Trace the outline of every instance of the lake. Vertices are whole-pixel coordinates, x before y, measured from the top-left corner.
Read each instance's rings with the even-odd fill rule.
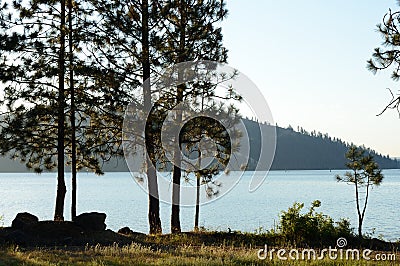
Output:
[[[318,199],[323,203],[317,210],[326,214],[337,220],[341,218],[349,218],[353,227],[357,228],[357,219],[354,196],[354,187],[344,183],[337,183],[334,178],[335,174],[344,174],[345,170],[336,171],[314,170],[302,171],[271,171],[262,185],[253,193],[248,192],[251,173],[245,173],[236,186],[228,193],[202,206],[200,210],[200,225],[213,230],[225,230],[229,227],[233,230],[247,231],[252,232],[259,228],[270,229],[278,223],[280,212],[289,208],[295,201],[304,202],[307,209],[311,202]],[[147,196],[129,173],[107,173],[100,177],[90,173],[79,173],[78,178],[78,213],[90,211],[96,211],[108,213],[106,221],[108,228],[115,230],[128,225],[133,231],[148,233],[147,216]],[[46,173],[39,175],[28,173],[0,173],[0,215],[3,215],[3,225],[8,227],[17,213],[27,211],[36,215],[42,220],[51,220],[53,215],[56,186],[56,173]],[[374,188],[371,192],[364,225],[364,232],[373,233],[374,237],[383,237],[387,240],[400,240],[400,214],[397,209],[400,197],[400,169],[383,171],[385,177],[381,186]],[[182,229],[186,231],[193,229],[194,219],[194,207],[181,207],[181,221]],[[164,232],[169,232],[170,220],[170,205],[166,203],[160,205]],[[66,219],[70,219],[70,178],[68,177],[65,215]],[[203,199],[206,192],[202,189]]]

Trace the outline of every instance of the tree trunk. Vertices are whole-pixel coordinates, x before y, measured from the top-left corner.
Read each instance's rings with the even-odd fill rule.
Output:
[[[151,110],[151,99],[150,76],[149,34],[149,27],[148,23],[149,17],[149,11],[148,0],[142,0],[142,6],[141,4],[142,14],[142,54],[143,82],[143,86],[144,106],[145,110]],[[162,229],[159,211],[159,202],[158,185],[156,169],[154,168],[150,159],[146,157],[147,167],[146,171],[148,180],[149,206],[148,216],[150,229],[149,232],[151,234],[158,234],[162,233]],[[154,146],[150,143],[151,144],[146,146],[148,153],[150,157],[154,154]],[[146,136],[146,144],[148,141],[152,143],[152,140],[147,140],[148,133]]]
[[[60,17],[61,15],[60,34],[60,45],[59,58],[58,67],[59,65],[58,74],[59,81],[58,102],[58,112],[57,125],[58,129],[57,144],[57,150],[58,158],[57,156],[58,164],[57,190],[56,201],[54,219],[56,221],[64,221],[64,205],[66,190],[64,174],[64,140],[65,130],[64,125],[65,119],[64,115],[65,97],[64,79],[65,71],[65,17],[65,0],[61,0],[61,10]]]
[[[162,232],[161,222],[159,214],[159,205],[158,188],[157,175],[156,171],[154,167],[152,167],[151,162],[148,160],[147,174],[148,178],[149,200],[149,209],[148,216],[150,229],[149,233],[152,234],[161,234]]]
[[[72,170],[71,168],[72,182],[72,192],[71,199],[72,197],[71,208],[71,219],[74,220],[76,216],[77,202],[77,163],[76,156],[77,158],[76,149],[76,136],[75,105],[75,91],[74,86],[73,63],[73,48],[72,19],[72,15],[73,11],[72,0],[68,0],[69,17],[69,64],[70,62],[69,69],[70,90],[71,104],[70,109],[71,135],[71,164]]]
[[[174,152],[174,160],[173,175],[172,198],[171,222],[171,233],[181,233],[180,216],[180,191],[181,169],[181,157],[180,144]],[[181,103],[183,99],[184,84],[182,84],[177,86],[177,104]],[[176,117],[175,121],[178,128],[182,120],[182,111],[178,108],[176,112]],[[179,132],[176,132],[175,141],[179,141]]]
[[[180,218],[180,187],[181,171],[180,167],[176,166],[174,166],[173,171],[173,182],[172,197],[172,201],[171,222],[171,233],[180,233],[181,231]]]
[[[358,232],[359,238],[362,238],[362,226],[363,218],[360,209],[359,195],[358,184],[358,180],[355,180],[355,190],[356,202],[358,217]],[[355,177],[357,176],[357,172],[355,171],[354,175]]]
[[[199,218],[200,200],[200,193],[201,177],[200,173],[196,173],[196,199],[195,216],[195,220],[194,229],[195,231],[199,231]]]
[[[179,144],[178,147],[174,152],[173,182],[172,193],[172,199],[171,222],[171,233],[177,233],[181,232],[180,219],[180,192],[181,166],[180,149]],[[179,50],[178,59],[178,63],[185,62],[186,56],[185,49],[186,27],[185,0],[181,0],[179,6],[179,12],[181,16],[180,23]],[[183,94],[185,87],[184,83],[177,86],[176,103],[178,106],[183,100]],[[176,124],[179,125],[182,121],[182,110],[178,109],[176,115]],[[182,80],[182,73],[178,73],[178,80]],[[176,136],[175,141],[179,141],[179,133],[178,131]]]
[[[362,238],[362,226],[365,215],[365,213],[368,201],[369,195],[370,177],[368,176],[367,184],[366,188],[366,192],[364,204],[362,213],[359,216],[359,237]]]

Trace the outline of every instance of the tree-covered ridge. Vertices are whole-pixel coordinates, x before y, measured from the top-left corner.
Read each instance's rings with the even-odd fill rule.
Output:
[[[330,169],[345,169],[346,158],[345,155],[348,149],[352,144],[335,137],[330,136],[314,130],[310,132],[299,126],[295,129],[290,126],[286,128],[264,124],[260,124],[264,136],[269,134],[275,127],[277,136],[277,143],[274,161],[271,170],[307,170]],[[257,129],[257,122],[250,120],[243,120],[248,131],[251,145],[250,162],[248,166],[248,170],[254,169],[256,160],[258,155],[256,147],[260,146],[260,138],[256,137],[261,133]],[[391,158],[387,155],[383,155],[373,149],[362,146],[367,153],[371,154],[382,169],[391,169],[400,167],[400,162]],[[0,158],[0,172],[27,172],[25,166],[15,161],[11,161],[5,158]],[[121,172],[129,171],[123,159],[114,160],[104,165],[103,171],[108,172],[123,171]]]
[[[252,120],[244,119],[244,123],[247,129],[250,141],[250,156],[248,170],[253,170],[257,163],[257,159],[260,153],[261,139],[265,139],[272,135],[275,129],[277,138],[275,155],[271,170],[307,170],[340,169],[345,169],[346,159],[345,155],[348,149],[354,143],[349,143],[338,138],[330,136],[314,130],[310,132],[300,127],[295,130],[290,125],[286,128],[282,128],[277,125],[260,124],[261,132],[259,131],[257,122]],[[399,161],[390,158],[388,154],[385,156],[363,145],[360,147],[365,150],[367,154],[371,154],[382,169],[391,169],[400,167]]]
[[[276,126],[277,138],[277,144],[275,158],[272,167],[273,170],[306,169],[345,169],[346,158],[345,155],[348,149],[354,143],[349,143],[338,138],[330,136],[314,130],[309,132],[300,127],[296,131],[291,127],[283,128]],[[400,164],[397,160],[391,159],[388,154],[385,156],[372,149],[362,145],[361,148],[365,149],[367,154],[371,154],[382,169],[388,169],[399,168]]]

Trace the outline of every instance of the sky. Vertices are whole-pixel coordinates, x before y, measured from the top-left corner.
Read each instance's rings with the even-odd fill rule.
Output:
[[[393,110],[388,111],[381,116],[377,116],[392,98],[387,88],[391,88],[393,92],[400,93],[400,83],[392,81],[390,77],[391,71],[379,72],[375,75],[366,68],[367,60],[371,58],[374,48],[380,46],[383,40],[376,30],[384,15],[390,8],[395,11],[400,9],[395,0],[342,0],[326,1],[316,0],[294,1],[259,0],[227,0],[229,15],[222,25],[225,47],[229,50],[228,64],[246,75],[254,82],[264,95],[272,112],[274,120],[279,126],[286,127],[290,125],[296,129],[298,125],[309,131],[316,130],[358,145],[364,145],[390,157],[400,157],[400,121],[399,114]]]
[[[290,124],[295,130],[299,125],[308,131],[316,130],[358,145],[364,145],[390,157],[400,157],[400,119],[397,111],[391,110],[378,117],[376,116],[392,98],[387,88],[391,88],[395,93],[400,93],[400,84],[390,79],[390,71],[379,72],[375,75],[366,68],[366,61],[371,58],[374,48],[381,45],[382,39],[376,28],[389,8],[400,11],[400,6],[393,0],[345,0],[323,1],[319,0],[289,1],[263,0],[227,0],[228,17],[222,24],[225,47],[229,50],[228,64],[246,75],[256,84],[263,94],[272,112],[274,120],[279,126],[286,127]]]

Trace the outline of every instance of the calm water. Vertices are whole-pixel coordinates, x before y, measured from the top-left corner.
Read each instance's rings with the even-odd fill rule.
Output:
[[[344,218],[350,218],[353,226],[357,226],[353,187],[343,183],[337,183],[334,178],[335,174],[342,174],[346,171],[272,171],[258,190],[252,193],[248,193],[249,174],[245,175],[233,190],[229,193],[208,204],[201,206],[200,217],[200,224],[210,229],[225,230],[229,227],[233,230],[252,231],[260,227],[268,229],[273,227],[277,222],[281,210],[285,210],[296,201],[304,202],[307,208],[312,201],[317,199],[322,202],[321,211],[335,219]],[[105,212],[108,216],[106,222],[109,229],[117,230],[125,225],[136,231],[148,233],[147,216],[147,196],[136,183],[129,173],[108,173],[103,176],[96,176],[92,174],[82,173],[78,175],[78,212],[95,211]],[[36,215],[42,220],[51,219],[53,214],[56,184],[56,174],[48,173],[42,175],[13,173],[14,174],[0,174],[0,214],[4,217],[2,222],[6,225],[10,225],[12,220],[18,212],[28,211]],[[400,197],[400,170],[384,170],[385,178],[381,186],[372,190],[365,220],[364,231],[369,232],[375,231],[374,237],[382,236],[389,240],[396,240],[400,238],[400,215],[397,209]],[[185,206],[181,211],[181,221],[183,230],[191,230],[193,226],[194,208]],[[170,216],[170,205],[163,203],[161,207],[161,217],[163,224],[164,232],[168,232]],[[69,219],[70,197],[68,192],[66,200],[66,218]],[[66,179],[69,193],[70,179]]]

